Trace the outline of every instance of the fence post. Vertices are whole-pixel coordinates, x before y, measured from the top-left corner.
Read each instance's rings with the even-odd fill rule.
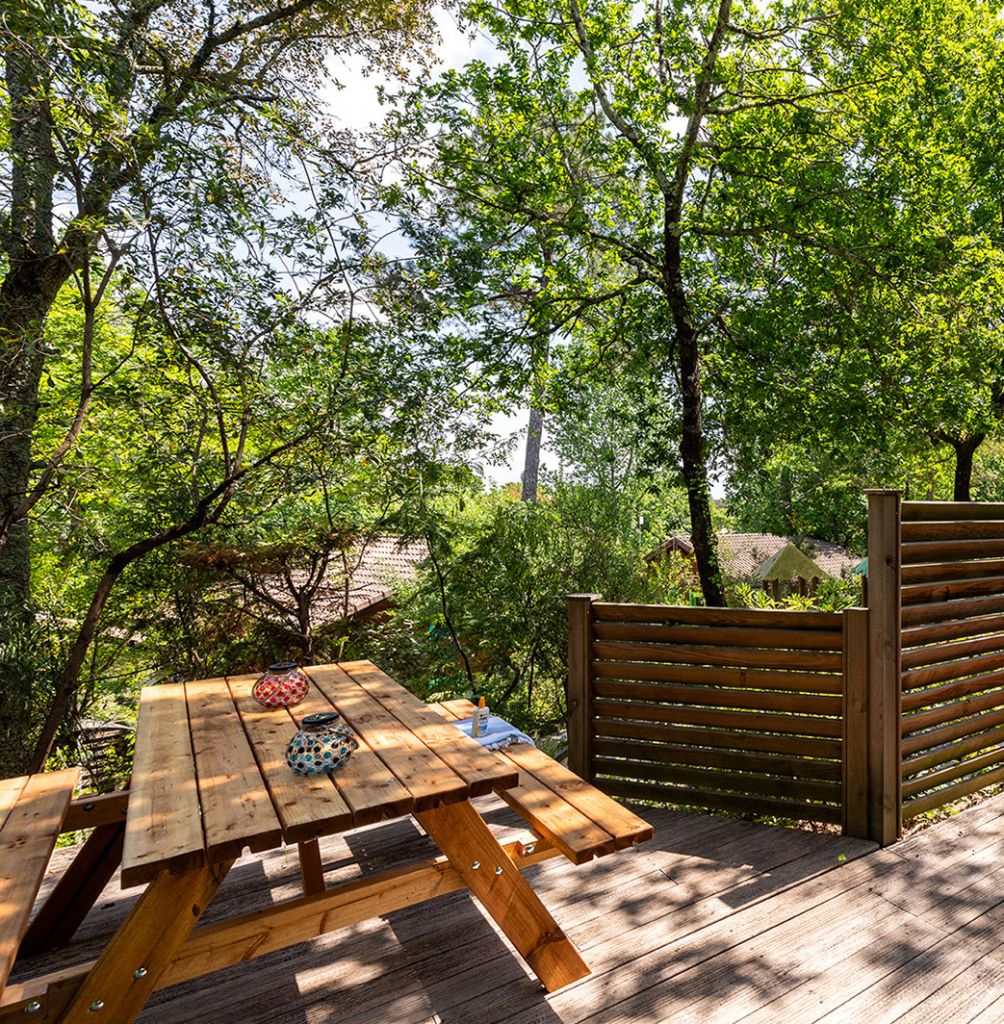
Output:
[[[866,492],[869,500],[868,539],[869,662],[868,729],[869,768],[869,837],[885,846],[897,841],[902,829],[901,735],[901,494],[894,490],[871,490]]]
[[[567,596],[568,610],[568,765],[570,770],[582,778],[588,779],[591,773],[591,732],[589,711],[591,687],[592,603],[600,598],[598,594],[576,594]]]
[[[843,611],[843,738],[842,789],[843,831],[846,836],[869,839],[869,744],[868,738],[869,644],[869,614],[866,608],[852,608]]]

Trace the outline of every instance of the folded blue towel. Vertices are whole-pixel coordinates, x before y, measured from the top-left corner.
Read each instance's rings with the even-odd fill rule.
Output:
[[[472,738],[486,748],[492,750],[499,750],[514,744],[526,743],[535,746],[531,738],[506,721],[494,715],[489,715],[487,727],[479,736]],[[452,723],[467,736],[471,736],[472,718],[468,719]]]

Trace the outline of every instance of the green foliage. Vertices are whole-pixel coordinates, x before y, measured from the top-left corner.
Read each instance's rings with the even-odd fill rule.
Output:
[[[667,579],[650,570],[641,557],[655,542],[654,535],[638,527],[636,495],[596,487],[557,483],[546,489],[538,505],[521,502],[507,488],[445,501],[437,509],[440,516],[439,536],[433,539],[439,568],[427,563],[418,582],[403,596],[389,623],[378,623],[350,639],[347,652],[374,657],[424,695],[484,693],[490,706],[526,728],[557,727],[565,714],[564,684],[567,671],[567,594],[593,591],[611,600],[660,602],[686,599]]]

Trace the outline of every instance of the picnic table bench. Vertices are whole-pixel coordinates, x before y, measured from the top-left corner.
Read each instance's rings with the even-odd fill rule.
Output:
[[[58,1022],[133,1021],[152,992],[465,887],[472,892],[549,991],[588,975],[588,968],[522,874],[522,868],[560,854],[577,864],[651,838],[651,826],[535,748],[526,744],[489,752],[450,723],[472,713],[469,701],[426,705],[367,661],[308,668],[310,687],[306,700],[292,709],[264,709],[250,695],[254,677],[243,676],[148,687],[141,692],[133,773],[129,792],[71,801],[77,770],[0,783],[0,1021],[31,1019]],[[327,889],[317,839],[406,814],[414,817],[443,854]],[[286,843],[298,846],[304,895],[252,913],[196,928],[197,922],[236,858],[246,849],[262,853]],[[120,863],[122,887],[147,887],[98,960],[23,983],[7,983],[14,958],[65,944]],[[301,778],[289,770],[283,753],[301,716],[336,708],[361,744],[345,767],[334,773]],[[95,829],[28,928],[27,920],[58,834],[92,825]],[[530,826],[525,838],[499,843],[470,800],[493,792],[503,798]]]

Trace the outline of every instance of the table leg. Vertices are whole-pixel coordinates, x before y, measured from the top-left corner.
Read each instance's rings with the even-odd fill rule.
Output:
[[[185,942],[228,871],[232,861],[223,864],[204,866],[179,874],[163,871],[150,884],[84,979],[59,1019],[61,1024],[108,1021],[114,1024],[130,1024],[140,1012],[155,988],[158,980]]]
[[[414,814],[417,819],[467,885],[533,970],[549,992],[589,975],[589,970],[575,947],[562,931],[536,894],[469,801],[463,801]]]
[[[29,956],[67,945],[120,864],[125,827],[124,821],[96,827],[67,868],[27,930],[19,948],[19,956]]]
[[[302,888],[305,896],[314,895],[325,891],[325,886],[323,874],[323,866],[317,839],[298,843],[298,850],[301,873]]]

